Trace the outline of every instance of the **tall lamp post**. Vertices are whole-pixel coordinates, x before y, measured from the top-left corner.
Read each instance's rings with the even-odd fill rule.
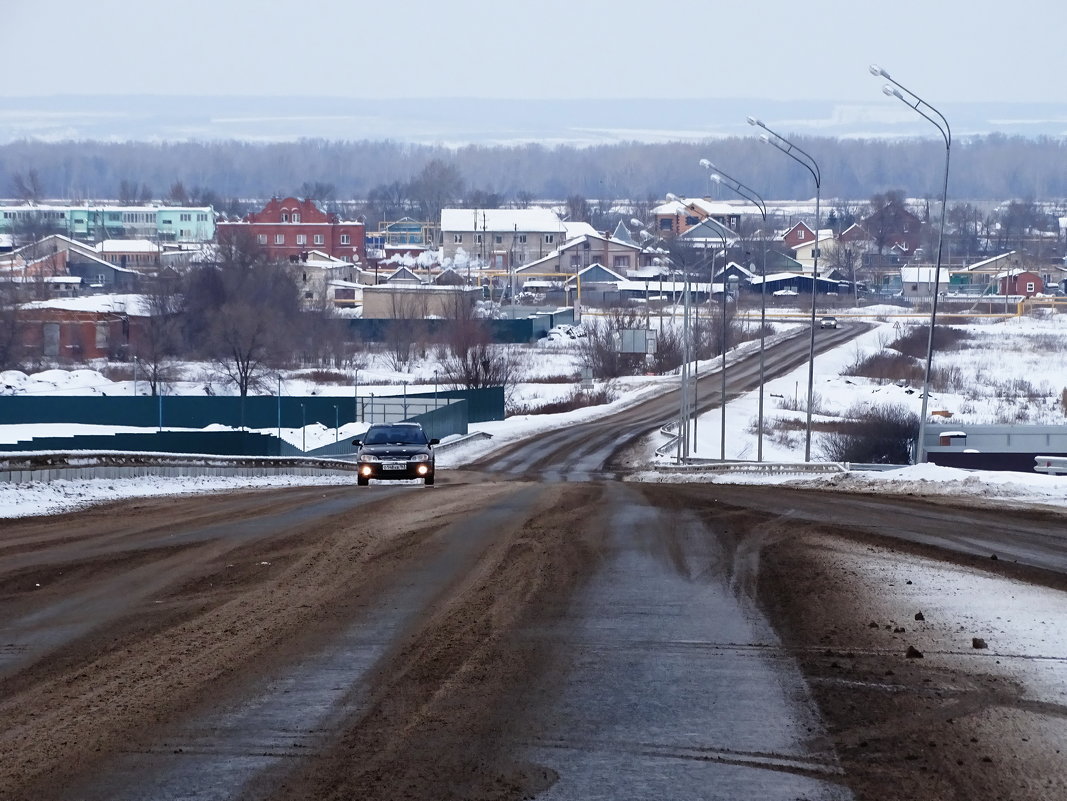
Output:
[[[691,294],[689,270],[685,269],[683,280],[683,305],[682,364],[680,368],[680,394],[678,432],[679,436],[676,459],[680,464],[689,457],[691,428],[690,423],[693,410],[690,395],[690,386],[692,379],[692,367],[690,363],[692,356],[691,340],[692,334],[690,326],[691,314]],[[672,193],[666,193],[667,202],[684,202],[680,197]]]
[[[766,230],[761,237],[763,248],[763,262],[762,266],[760,336],[758,418],[757,461],[762,462],[763,456],[764,381],[764,365],[766,318]],[[759,209],[766,229],[767,212],[765,203],[760,195],[746,185],[727,175],[708,159],[700,159],[700,165],[711,171],[711,179],[720,185],[725,183],[728,188],[755,205]]]
[[[739,279],[735,276],[731,276],[727,281],[724,264],[722,314],[722,356],[721,379],[721,396],[720,400],[721,412],[720,455],[721,461],[725,461],[726,417],[727,394],[726,383],[726,362],[728,333],[727,314],[727,307],[730,295],[730,286],[736,287]]]
[[[885,79],[891,83],[883,86],[883,93],[899,99],[936,127],[942,136],[945,146],[945,161],[941,210],[929,333],[922,398],[919,430],[915,451],[915,462],[919,463],[925,460],[925,433],[930,385],[935,326],[939,295],[939,283],[942,259],[947,203],[951,142],[951,130],[948,122],[942,113],[891,77],[888,72],[877,65],[872,65],[868,68],[872,75]]]
[[[816,301],[818,274],[819,234],[821,223],[820,209],[821,193],[821,172],[817,163],[811,155],[801,149],[779,134],[770,129],[759,119],[750,116],[746,119],[750,125],[758,126],[768,133],[760,136],[761,140],[774,146],[810,172],[815,182],[816,190],[816,225],[813,270],[810,333],[805,450],[805,462],[809,462],[811,454],[814,364],[814,353],[816,326]]]

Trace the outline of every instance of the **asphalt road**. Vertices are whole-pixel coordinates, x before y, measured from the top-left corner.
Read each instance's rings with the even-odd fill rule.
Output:
[[[663,396],[609,418],[542,435],[460,470],[440,472],[437,486],[324,487],[124,502],[59,517],[0,521],[0,799],[773,799],[1054,798],[1067,793],[1067,771],[1057,753],[1063,706],[1056,700],[1030,698],[994,676],[993,666],[954,654],[957,626],[946,620],[941,646],[928,631],[927,660],[906,659],[904,626],[884,631],[887,589],[871,587],[858,566],[875,555],[883,565],[906,559],[1017,588],[1021,582],[1060,594],[1066,587],[1061,515],[1042,510],[1006,514],[992,505],[955,506],[905,498],[710,484],[643,484],[626,481],[629,447],[676,414],[677,397]],[[768,352],[768,372],[790,370],[808,356],[802,337]],[[759,372],[749,362],[728,370],[729,395],[750,389]],[[848,327],[817,334],[820,347],[838,343],[850,333]],[[700,396],[714,405],[719,380],[712,374]],[[1049,660],[1049,674],[1063,678],[1064,664]],[[1005,734],[987,747],[990,725]]]

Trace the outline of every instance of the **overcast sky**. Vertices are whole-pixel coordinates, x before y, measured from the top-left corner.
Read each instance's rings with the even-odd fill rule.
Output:
[[[561,98],[748,98],[871,101],[879,96],[880,84],[866,69],[874,61],[931,103],[987,100],[1063,102],[1067,60],[1067,6],[1056,0],[894,0],[881,3],[850,0],[747,0],[659,3],[648,0],[406,0],[402,3],[252,0],[185,0],[175,3],[63,0],[3,0],[3,52],[8,78],[0,95],[111,94],[313,95],[374,98],[453,97]]]

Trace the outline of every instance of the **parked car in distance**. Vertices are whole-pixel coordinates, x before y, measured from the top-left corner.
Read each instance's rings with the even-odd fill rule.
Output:
[[[422,479],[427,486],[433,485],[435,478],[435,458],[433,448],[440,440],[428,438],[420,423],[404,423],[371,425],[361,439],[353,440],[357,448],[357,486],[367,486],[370,479],[383,480],[405,480]]]
[[[838,326],[838,322],[836,318],[837,317],[827,316],[821,319],[820,324],[820,328],[825,329],[836,329]]]

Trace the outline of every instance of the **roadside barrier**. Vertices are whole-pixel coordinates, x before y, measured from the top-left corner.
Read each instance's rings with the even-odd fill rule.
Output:
[[[134,478],[147,476],[179,478],[205,476],[244,477],[282,475],[352,475],[357,468],[354,462],[342,460],[300,457],[223,457],[211,455],[144,453],[115,451],[105,452],[74,451],[70,452],[28,452],[3,454],[0,458],[0,482],[15,483]]]

